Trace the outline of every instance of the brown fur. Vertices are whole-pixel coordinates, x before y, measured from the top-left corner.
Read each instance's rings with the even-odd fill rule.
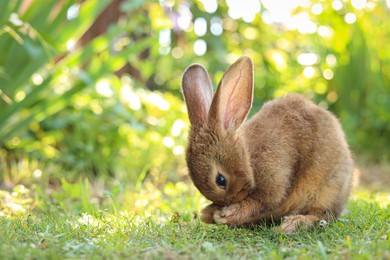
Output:
[[[226,71],[213,98],[210,81],[204,68],[199,65],[192,65],[185,72],[183,78],[183,91],[187,105],[191,126],[186,158],[191,178],[201,193],[214,203],[202,210],[202,220],[206,222],[237,226],[254,223],[270,218],[284,218],[281,228],[283,232],[290,233],[295,231],[299,225],[310,227],[321,219],[329,220],[340,215],[351,190],[353,161],[340,124],[330,112],[317,106],[300,95],[292,94],[267,102],[259,112],[242,125],[252,105],[253,91],[253,65],[249,57],[242,57]],[[215,180],[218,172],[222,173],[228,182],[225,190],[216,185]]]

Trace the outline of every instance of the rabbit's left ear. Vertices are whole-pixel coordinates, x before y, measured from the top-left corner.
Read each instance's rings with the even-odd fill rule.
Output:
[[[243,56],[230,66],[223,76],[213,99],[209,113],[209,119],[213,119],[226,130],[231,128],[235,130],[240,127],[245,120],[251,108],[253,100],[253,64],[251,59],[247,56]]]

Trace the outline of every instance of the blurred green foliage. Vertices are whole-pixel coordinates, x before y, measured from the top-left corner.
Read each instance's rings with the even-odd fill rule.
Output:
[[[265,101],[290,92],[303,93],[334,112],[341,120],[352,148],[356,154],[365,154],[376,160],[390,160],[390,49],[389,2],[383,0],[319,1],[263,1],[249,0],[237,5],[238,1],[210,0],[184,1],[162,0],[158,2],[142,0],[94,1],[15,0],[0,2],[0,117],[0,178],[18,182],[27,175],[22,169],[26,168],[31,173],[71,177],[81,174],[85,176],[110,176],[118,182],[129,181],[137,190],[145,179],[151,177],[162,183],[185,173],[184,154],[188,122],[180,91],[181,75],[188,65],[195,62],[203,64],[208,70],[214,84],[218,82],[227,66],[243,55],[249,55],[255,62],[255,96],[253,114]],[[276,10],[284,10],[280,16]]]

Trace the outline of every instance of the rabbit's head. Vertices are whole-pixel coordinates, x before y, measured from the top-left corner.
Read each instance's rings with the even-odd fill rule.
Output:
[[[245,120],[252,105],[253,93],[253,65],[251,59],[244,56],[230,66],[223,76],[214,95],[211,83],[206,70],[202,66],[195,64],[188,67],[183,76],[182,87],[187,107],[191,127],[189,135],[189,142],[186,154],[187,164],[192,181],[204,196],[219,206],[224,206],[241,201],[250,193],[254,186],[254,180],[249,157],[240,127]]]

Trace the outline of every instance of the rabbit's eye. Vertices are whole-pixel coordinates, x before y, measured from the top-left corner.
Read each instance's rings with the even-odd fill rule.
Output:
[[[216,179],[216,183],[218,187],[222,189],[226,189],[226,179],[222,174],[218,173]]]

